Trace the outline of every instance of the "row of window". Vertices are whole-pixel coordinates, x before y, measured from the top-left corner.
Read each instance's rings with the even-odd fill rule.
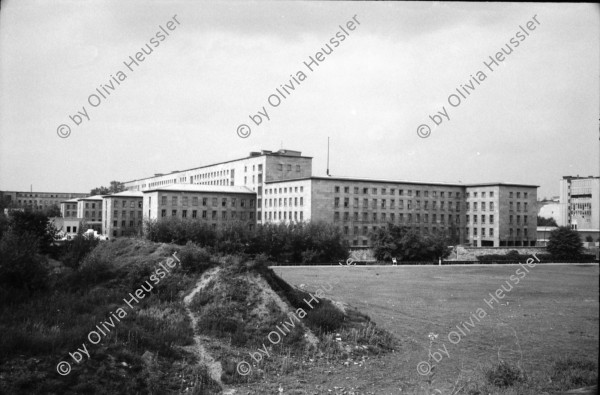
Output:
[[[265,219],[269,221],[278,220],[286,220],[303,221],[304,219],[303,212],[293,211],[295,212],[289,211],[290,212],[285,211],[281,212],[282,211],[274,212],[265,212]]]
[[[486,202],[473,202],[472,206],[470,202],[466,202],[466,210],[469,211],[478,211],[478,207],[480,207],[481,207],[481,211],[486,211],[486,208],[489,208],[489,211],[493,211],[495,210],[495,206],[494,202],[489,202],[488,206],[487,204],[486,206]],[[482,204],[479,206],[478,203]]]
[[[446,194],[449,199],[453,197],[456,199],[460,198],[460,192],[454,192],[454,196],[452,191],[439,191],[439,198],[445,198]],[[378,194],[379,189],[374,187],[370,188],[366,187],[362,187],[362,194],[369,194],[369,189],[371,189],[371,194],[375,195]],[[415,190],[415,196],[420,197],[422,191],[425,198],[429,197],[429,191],[425,191]],[[405,189],[398,189],[398,196],[405,196]],[[334,193],[340,193],[342,187],[338,186],[334,186]],[[385,195],[388,194],[388,188],[381,188],[381,195]],[[396,191],[396,188],[390,188],[389,191],[389,195],[395,195]],[[343,187],[344,193],[349,194],[350,192],[350,187],[348,186]],[[358,187],[353,187],[353,194],[359,194],[360,188]],[[438,191],[431,191],[431,195],[434,199],[438,196]],[[406,196],[413,196],[413,190],[406,190]]]
[[[265,207],[287,207],[288,205],[288,201],[290,207],[295,206],[295,207],[304,205],[303,197],[297,198],[299,197],[290,198],[292,197],[288,198],[285,198],[265,199]]]
[[[258,164],[258,171],[261,172],[262,172],[263,168],[263,165],[262,164]],[[252,165],[252,171],[254,172],[256,168],[255,166],[257,165]],[[248,168],[248,166],[244,166],[244,172],[247,172]]]
[[[273,194],[277,194],[288,193],[288,189],[289,189],[289,193],[302,193],[303,191],[303,186],[294,186],[296,187],[292,187],[266,188],[265,191],[265,195]]]
[[[362,212],[362,216],[359,217],[359,212],[353,212],[353,221],[358,222],[361,217],[363,222],[387,222],[388,218],[387,213],[379,213],[373,212],[370,217],[368,212]],[[444,214],[439,214],[439,223],[445,223],[447,218],[449,224],[450,223],[460,223],[460,215],[456,215],[448,214],[447,216]],[[413,222],[413,215],[409,213],[405,215],[401,212],[398,216],[398,221],[410,223]],[[414,215],[415,223],[421,223],[421,219],[423,219],[423,223],[429,223],[429,214],[423,214],[423,217],[418,213]],[[343,216],[343,221],[350,221],[350,213],[344,211]],[[340,221],[340,212],[335,211],[334,214],[334,221]],[[396,221],[396,217],[395,213],[390,213],[389,220],[392,223]],[[432,223],[438,223],[438,217],[436,214],[432,214]]]
[[[230,207],[237,207],[237,198],[222,198],[220,200],[220,207],[227,207],[229,199],[231,202]],[[255,199],[240,199],[240,207],[255,207]],[[198,206],[200,201],[198,196],[193,196],[191,199],[191,206]],[[171,206],[177,206],[179,202],[179,196],[171,196]],[[188,206],[190,201],[188,196],[182,196],[181,200],[182,206]],[[219,207],[219,198],[213,197],[211,200],[212,207]],[[168,196],[161,196],[161,205],[168,205]],[[202,206],[208,206],[209,198],[205,197],[202,200]]]
[[[446,210],[446,208],[451,211],[453,210],[453,206],[456,211],[460,211],[460,202],[455,202],[454,206],[452,202],[436,201],[432,201],[431,208],[432,209],[437,211],[439,202],[439,210]],[[384,199],[379,200],[377,199],[371,199],[371,208],[374,209],[380,208],[381,209],[387,209],[387,204],[388,200]],[[334,197],[334,208],[340,208],[340,197]],[[344,208],[350,208],[350,198],[344,198],[343,205]],[[390,204],[389,209],[396,209],[396,199],[389,199]],[[369,200],[364,197],[362,205],[363,208],[369,208]],[[404,209],[404,199],[398,199],[398,209]],[[359,198],[354,198],[353,203],[353,208],[359,208]],[[430,201],[423,201],[423,208],[428,211]],[[407,200],[407,205],[406,206],[408,210],[412,210],[412,200]],[[416,200],[416,208],[417,210],[421,209],[421,200]]]
[[[129,213],[130,218],[134,218],[135,216],[135,211],[133,210],[132,209]],[[113,217],[117,217],[119,216],[119,212],[118,210],[114,210],[113,215]],[[122,215],[120,216],[125,217],[127,216],[127,212],[126,210],[122,210],[121,213]],[[138,217],[141,218],[142,216],[142,212],[141,210],[137,210],[138,214]]]
[[[278,171],[283,171],[284,169],[284,165],[282,164],[278,164]],[[292,166],[291,164],[287,164],[286,166],[286,170],[288,171],[292,171]],[[300,165],[296,165],[296,172],[301,172],[301,167]]]
[[[127,203],[128,201],[124,200],[120,202],[121,204],[121,208],[125,208],[129,206],[131,208],[135,208],[136,206],[136,201],[131,201],[130,200],[128,205]],[[137,208],[142,208],[143,202],[141,198],[137,200]],[[113,207],[116,208],[120,205],[118,200],[114,200],[113,203]]]
[[[124,228],[126,227],[126,220],[122,220],[121,223],[121,227]],[[129,227],[132,228],[134,227],[134,222],[135,221],[131,220],[129,222]],[[119,221],[115,220],[113,222],[113,227],[117,227],[118,226],[118,222]],[[138,220],[137,225],[137,227],[141,227],[142,225],[142,221],[140,220]]]
[[[226,212],[228,211],[221,211],[221,214],[219,218],[219,211],[211,211],[210,219],[215,220],[219,219],[224,220],[229,220],[227,219],[236,220],[255,220],[255,213],[243,211],[239,213],[239,217],[237,211]],[[203,210],[201,213],[201,219],[209,219],[208,210]],[[181,210],[181,218],[188,218],[188,210]],[[191,210],[191,218],[198,218],[198,210]],[[174,209],[175,210],[171,210],[171,217],[178,217],[178,210]],[[161,213],[161,217],[167,217],[167,210],[162,208]]]

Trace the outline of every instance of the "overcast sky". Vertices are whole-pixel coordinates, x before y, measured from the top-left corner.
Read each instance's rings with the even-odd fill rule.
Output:
[[[313,157],[313,174],[325,175],[328,135],[331,139],[331,171],[332,175],[447,182],[515,182],[539,185],[538,197],[558,195],[559,180],[565,175],[599,175],[599,7],[592,4],[566,4],[327,2],[70,1],[3,0],[0,12],[0,189],[46,191],[85,192],[114,180],[124,181],[243,157],[256,150],[288,148]],[[519,44],[492,72],[484,64],[514,37]],[[311,72],[303,63],[328,43],[334,50]],[[154,51],[130,71],[124,63],[148,44]],[[522,42],[515,34],[535,17],[538,22]],[[264,107],[270,117],[257,126],[249,118]],[[455,107],[449,104],[448,97],[459,88],[466,97]],[[286,96],[276,108],[267,101],[277,88]],[[340,30],[341,24],[349,35],[334,48],[330,41]],[[241,123],[251,127],[251,135],[243,140],[235,131]],[[432,129],[428,139],[417,136],[417,126],[427,124]],[[440,111],[448,113],[439,127],[428,117]],[[60,138],[56,130],[63,123],[72,129],[68,138]],[[80,111],[87,113],[78,127],[69,117]],[[157,41],[160,25],[171,34]],[[483,81],[472,81],[480,70],[487,76]],[[295,86],[288,96],[281,88],[286,84]],[[301,70],[306,79],[293,81]],[[351,32],[346,22],[357,19]],[[464,94],[465,84],[476,88]]]

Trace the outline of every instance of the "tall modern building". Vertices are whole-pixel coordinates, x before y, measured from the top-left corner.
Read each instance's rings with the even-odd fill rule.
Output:
[[[589,177],[569,176],[564,176],[560,183],[560,197],[561,221],[560,226],[568,226],[579,231],[600,232],[600,177],[588,176]]]
[[[310,221],[323,221],[337,225],[353,247],[369,247],[369,233],[389,223],[406,226],[423,233],[445,233],[454,237],[460,243],[468,243],[475,246],[535,246],[537,221],[537,185],[498,183],[472,184],[433,183],[393,180],[312,176],[312,158],[301,155],[299,150],[264,151],[252,152],[248,157],[187,170],[173,172],[124,183],[127,190],[147,192],[170,186],[181,189],[174,184],[194,184],[227,187],[244,187],[256,196],[256,223],[284,223]],[[165,208],[167,216],[184,216],[178,199],[178,209]],[[150,217],[159,218],[158,207],[151,206]],[[144,193],[144,215],[150,210]]]

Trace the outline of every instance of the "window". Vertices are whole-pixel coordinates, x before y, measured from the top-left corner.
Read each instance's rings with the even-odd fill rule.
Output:
[[[354,187],[354,194],[359,194],[359,188],[358,187]]]
[[[494,202],[489,202],[489,207],[490,211],[494,211]]]
[[[344,193],[348,194],[349,192],[349,187],[344,187]]]
[[[420,197],[420,191],[418,190],[414,193],[416,193],[416,197]]]
[[[386,194],[386,188],[382,188],[382,190],[381,194],[384,195]]]
[[[178,204],[178,197],[176,196],[172,196],[172,205],[175,206]]]
[[[349,208],[349,198],[344,198],[344,208]]]
[[[527,212],[528,210],[528,204],[526,201],[524,204],[524,212]]]
[[[202,218],[205,219],[207,218],[207,210],[203,210],[202,213]]]
[[[489,217],[489,223],[492,224],[494,223],[494,217],[495,216],[491,215]]]
[[[167,196],[162,196],[161,199],[161,205],[167,205]]]
[[[509,198],[513,198],[513,192],[509,192]]]
[[[527,199],[528,197],[528,193],[526,192],[524,192],[524,198]]]
[[[482,198],[485,198],[486,196],[486,192],[482,192],[481,195]]]
[[[211,219],[215,220],[216,218],[217,220],[217,211],[212,210],[214,211],[212,211],[212,215]]]
[[[494,228],[489,228],[489,237],[494,237]]]
[[[202,198],[202,204],[203,206],[207,206],[207,202],[208,198],[204,198],[206,197]]]
[[[368,188],[363,188],[363,194],[368,194]]]
[[[166,211],[167,210],[163,209],[161,211],[161,217],[166,217]]]
[[[335,197],[337,198],[334,198],[334,208],[338,208],[339,207],[339,203],[340,201],[339,197]]]
[[[377,188],[372,188],[372,192],[373,194],[377,194]]]
[[[172,215],[174,218],[177,214],[177,210],[172,210]]]
[[[338,186],[334,186],[334,191],[335,193],[339,193],[340,191],[340,187]]]
[[[226,220],[227,218],[227,212],[225,211],[220,212],[222,213],[222,217],[221,218],[222,220]]]
[[[377,199],[372,199],[372,208],[375,209],[377,208]]]
[[[516,196],[518,200],[520,197],[520,192],[516,192]]]
[[[287,171],[291,171],[292,169],[292,165],[291,164],[287,164]]]
[[[197,210],[193,210],[192,213],[192,218],[197,218]]]
[[[424,197],[427,198],[429,197],[429,191],[424,191]],[[435,198],[435,192],[434,190],[433,195]]]
[[[473,211],[477,211],[477,202],[474,202],[473,205]]]
[[[187,218],[187,210],[182,210],[182,218]]]
[[[485,224],[485,215],[481,215],[481,224]]]
[[[296,165],[296,172],[300,172],[301,170],[301,169],[300,165]]]

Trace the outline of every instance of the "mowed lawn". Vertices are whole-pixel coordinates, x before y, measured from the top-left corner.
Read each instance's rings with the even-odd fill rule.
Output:
[[[426,377],[418,374],[417,363],[428,360],[429,340],[427,335],[431,332],[438,335],[432,351],[446,348],[444,353],[436,354],[436,358],[442,358],[437,365],[431,388],[437,388],[448,394],[458,379],[474,383],[485,382],[482,371],[486,368],[496,365],[500,359],[523,368],[534,384],[547,382],[551,363],[561,357],[584,357],[592,361],[598,361],[599,333],[599,269],[597,265],[544,266],[538,263],[516,286],[509,279],[520,266],[514,265],[465,266],[394,266],[376,267],[342,266],[302,267],[273,267],[276,273],[292,285],[304,284],[307,290],[314,290],[324,283],[337,278],[340,282],[326,296],[354,306],[371,317],[378,325],[394,334],[401,341],[401,347],[396,353],[386,356],[376,372],[368,372],[373,380],[378,380],[382,393],[400,393],[401,388],[415,393],[423,387]],[[491,308],[485,301],[503,285],[508,289],[507,281],[514,286],[498,303],[493,300]],[[480,307],[487,315],[479,321],[473,316]],[[456,328],[461,327],[464,335]]]

